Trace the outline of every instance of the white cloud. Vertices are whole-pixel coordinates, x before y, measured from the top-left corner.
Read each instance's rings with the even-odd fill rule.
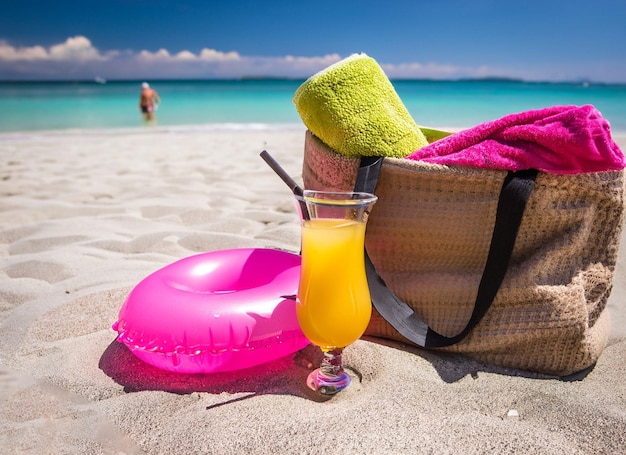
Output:
[[[105,53],[98,50],[87,37],[78,35],[67,39],[63,42],[46,48],[42,46],[22,47],[15,47],[5,41],[0,41],[0,77],[20,77],[35,78],[39,75],[48,78],[56,74],[58,78],[67,77],[91,77],[98,75],[111,79],[118,78],[182,78],[186,77],[215,78],[233,78],[251,76],[296,77],[305,78],[340,60],[343,57],[335,53],[312,57],[289,55],[275,57],[259,56],[243,56],[235,51],[224,52],[206,47],[195,53],[185,49],[173,54],[167,49],[132,51],[109,51]],[[480,70],[463,69],[450,65],[411,63],[405,63],[398,65],[381,65],[390,77],[453,77],[461,72],[471,76],[480,73]],[[64,64],[55,66],[55,61]],[[12,66],[16,61],[22,64]]]
[[[165,49],[160,49],[156,52],[151,52],[147,50],[140,51],[137,55],[138,59],[146,62],[151,61],[166,62],[189,61],[219,62],[234,61],[241,60],[241,56],[236,52],[230,52],[226,53],[211,49],[205,48],[197,55],[187,50],[181,51],[173,55]]]
[[[65,42],[54,45],[47,49],[42,46],[20,47],[15,47],[4,41],[0,41],[0,61],[42,61],[49,60],[76,61],[80,62],[98,60],[105,60],[116,54],[102,55],[92,44],[89,39],[83,36],[69,37]]]
[[[168,60],[172,58],[169,52],[165,49],[159,49],[157,52],[153,53],[149,51],[145,50],[140,51],[137,57],[139,60],[150,61],[154,61],[156,60],[161,61]]]
[[[284,57],[284,61],[292,65],[297,66],[302,66],[307,67],[311,65],[319,65],[328,66],[338,61],[342,58],[339,54],[328,54],[323,56],[309,57],[300,57],[288,55]]]
[[[224,52],[204,47],[198,54],[185,50],[173,54],[165,49],[160,49],[154,52],[143,50],[135,54],[125,55],[124,65],[128,66],[129,61],[133,62],[132,70],[141,71],[153,78],[158,77],[196,77],[233,78],[251,76],[300,77],[306,77],[341,59],[338,54],[310,57],[298,57],[289,55],[284,57],[244,56],[235,51]],[[120,61],[120,71],[126,71],[122,66]],[[127,73],[124,77],[130,77]]]
[[[189,50],[183,50],[173,53],[164,48],[154,51],[112,50],[104,52],[95,47],[87,37],[79,35],[67,38],[64,42],[47,47],[36,45],[28,47],[17,47],[4,40],[0,40],[0,79],[88,79],[98,76],[109,79],[202,78],[279,77],[306,78],[340,60],[342,56],[335,53],[318,56],[301,56],[289,55],[272,57],[264,56],[244,56],[235,51],[224,52],[206,47],[195,53]],[[551,67],[544,68],[534,65],[531,70],[521,63],[516,67],[498,67],[482,65],[464,66],[438,62],[408,62],[397,64],[387,64],[381,61],[382,68],[390,78],[421,78],[446,79],[494,76],[503,77],[517,77],[532,80],[559,80],[574,79],[583,76],[594,80],[610,82],[624,82],[624,62],[607,62],[604,66],[596,65],[592,68],[566,67],[557,75]]]
[[[236,70],[242,75],[248,76],[307,77],[340,60],[341,56],[337,54],[329,54],[324,56],[304,57],[299,57],[290,55],[278,57],[241,57],[235,62],[231,62],[228,66],[221,65],[220,71]]]
[[[5,41],[0,41],[0,61],[10,61],[23,60],[27,61],[31,60],[44,59],[47,57],[47,52],[45,48],[41,46],[15,48]]]
[[[201,50],[199,55],[199,59],[206,61],[236,61],[241,59],[241,56],[236,52],[231,51],[226,53],[217,51],[212,49],[205,48]]]
[[[387,75],[391,78],[420,78],[431,79],[472,78],[476,78],[494,75],[498,75],[493,69],[486,66],[470,67],[466,67],[449,64],[443,64],[431,62],[425,64],[416,62],[409,63],[393,64],[380,64]]]
[[[91,44],[90,40],[83,36],[70,37],[63,43],[52,46],[49,51],[50,58],[57,60],[78,61],[101,60],[107,59],[106,57],[101,55],[99,51]]]
[[[197,59],[196,55],[190,52],[185,50],[186,51],[182,51],[177,54],[176,54],[175,58],[179,60],[188,60],[192,61]]]

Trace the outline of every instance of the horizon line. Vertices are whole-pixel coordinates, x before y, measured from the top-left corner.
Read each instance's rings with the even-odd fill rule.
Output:
[[[97,76],[92,78],[62,79],[4,79],[0,78],[0,83],[89,83],[99,85],[105,85],[108,83],[153,81],[151,83],[160,82],[191,81],[200,81],[204,82],[213,81],[217,82],[250,81],[305,81],[310,77],[268,76],[258,76],[224,77],[220,78],[210,77],[205,78],[191,77],[187,78],[183,77],[175,78],[166,77],[160,78],[114,78],[110,79]],[[437,78],[389,77],[390,81],[438,82],[505,82],[516,83],[545,84],[596,85],[602,85],[615,86],[626,85],[626,82],[603,82],[585,78],[577,79],[551,80],[537,80],[509,77],[486,76],[480,77]]]

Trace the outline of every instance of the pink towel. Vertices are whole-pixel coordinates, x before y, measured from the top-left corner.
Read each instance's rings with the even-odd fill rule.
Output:
[[[568,174],[622,170],[626,165],[624,155],[611,136],[609,122],[601,116],[600,112],[591,105],[583,106],[558,106],[508,115],[497,120],[484,123],[441,139],[409,155],[406,159],[421,160],[432,163],[451,165],[461,165],[493,169],[510,170],[537,169],[541,171],[557,174]]]

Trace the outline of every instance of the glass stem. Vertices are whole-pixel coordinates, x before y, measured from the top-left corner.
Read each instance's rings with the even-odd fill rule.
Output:
[[[338,376],[343,375],[342,356],[343,348],[336,348],[329,351],[324,351],[324,357],[321,364],[320,369],[322,374],[329,377]]]

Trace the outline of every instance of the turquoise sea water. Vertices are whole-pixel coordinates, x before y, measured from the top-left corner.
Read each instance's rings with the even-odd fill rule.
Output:
[[[393,80],[393,84],[402,100],[418,124],[435,128],[450,129],[466,128],[510,113],[556,105],[575,104],[594,104],[610,122],[614,134],[626,135],[626,85],[616,85],[569,83],[536,83],[513,81],[449,81]],[[93,82],[0,82],[0,132],[8,132],[69,129],[132,128],[142,127],[142,121],[137,107],[140,81],[110,81],[105,84]],[[302,122],[292,102],[293,94],[303,80],[234,80],[222,81],[208,80],[204,81],[150,81],[152,86],[159,92],[162,102],[157,112],[157,123],[161,127],[228,128],[261,128],[268,125],[286,125],[301,126]]]

